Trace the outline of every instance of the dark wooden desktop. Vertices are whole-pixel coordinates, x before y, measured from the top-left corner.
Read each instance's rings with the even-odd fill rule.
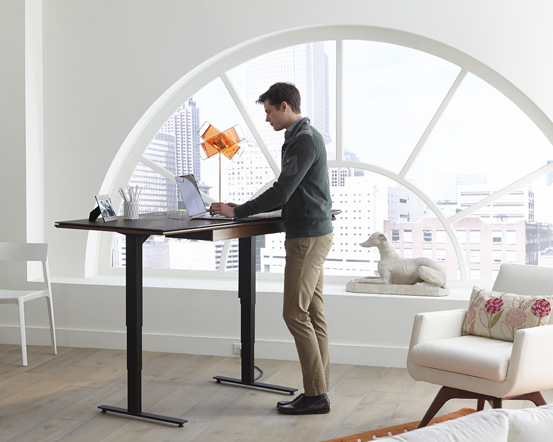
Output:
[[[137,220],[124,220],[122,216],[115,221],[105,223],[101,218],[94,221],[87,219],[54,223],[56,228],[61,228],[117,232],[126,236],[126,313],[127,335],[128,409],[104,405],[98,406],[104,413],[108,411],[172,423],[182,426],[187,420],[142,412],[142,393],[141,382],[142,360],[143,292],[143,262],[142,245],[150,235],[160,235],[169,237],[211,241],[217,241],[239,238],[239,248],[238,296],[241,304],[241,379],[216,376],[217,383],[221,381],[279,391],[293,394],[297,389],[255,382],[254,377],[255,305],[256,300],[255,241],[254,236],[283,232],[284,228],[281,218],[268,218],[244,221],[202,220],[180,220],[170,219],[162,214],[144,214]]]

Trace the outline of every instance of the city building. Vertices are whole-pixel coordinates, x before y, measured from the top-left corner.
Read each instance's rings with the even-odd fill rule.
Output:
[[[486,185],[487,181],[486,174],[484,171],[480,173],[475,173],[474,171],[461,173],[455,169],[451,168],[442,167],[439,172],[440,180],[440,187],[437,201],[446,202],[458,201],[458,196],[459,188],[463,186],[480,185],[478,186]]]
[[[487,222],[479,218],[470,217],[461,220],[455,224],[455,233],[462,249],[470,279],[476,280],[494,280],[502,263],[511,263],[531,265],[538,265],[539,253],[552,246],[551,224],[541,223],[530,223],[523,220],[512,222]],[[445,268],[449,279],[454,280],[460,278],[458,259],[451,240],[439,219],[427,217],[413,223],[396,223],[384,221],[384,231],[399,254],[406,258],[426,257],[436,261]]]
[[[511,222],[519,220],[524,220],[530,222],[534,222],[534,194],[530,185],[512,192],[500,199],[473,213],[472,215],[484,219],[482,220]],[[462,210],[470,207],[481,200],[495,193],[495,191],[483,186],[463,186],[458,189],[460,208]]]
[[[187,102],[183,104],[167,122],[161,127],[161,132],[173,134],[175,138],[176,150],[176,174],[181,175],[193,174],[197,182],[202,181],[201,168],[201,159],[197,148],[201,141],[198,132],[200,128],[200,110],[196,107],[196,103],[192,97]]]
[[[391,219],[397,222],[417,221],[425,215],[425,203],[404,188],[390,186],[388,181],[374,174],[358,175],[352,170],[341,168],[345,173],[339,184],[330,186],[333,208],[342,211],[333,222],[334,232],[334,243],[324,265],[325,270],[329,274],[366,275],[377,276],[378,252],[375,248],[367,249],[358,245],[367,239],[374,231],[383,231],[385,221]],[[261,250],[261,268],[263,272],[282,272],[284,268],[284,234],[279,235],[270,235],[265,238],[266,248]]]
[[[141,189],[140,198],[140,213],[164,212],[177,210],[177,188],[175,184],[142,163],[139,163],[130,180],[130,186],[137,186]],[[144,154],[146,158],[168,171],[176,174],[176,152],[175,137],[171,134],[160,131],[151,142]],[[144,262],[145,268],[170,268],[168,247],[165,238],[151,237],[144,243]],[[111,266],[116,267],[125,266],[126,260],[125,237],[114,233],[111,257]],[[123,214],[122,204],[119,213]]]
[[[255,103],[258,97],[277,81],[286,81],[295,84],[301,94],[301,115],[310,118],[311,123],[321,134],[327,144],[331,141],[329,126],[329,102],[328,61],[324,51],[324,42],[315,42],[291,47],[272,52],[252,60],[246,64],[247,89],[245,102],[249,113],[253,118],[263,140],[278,164],[280,164],[281,147],[284,140],[284,131],[276,132],[265,120],[265,114],[263,106]],[[274,173],[248,129],[248,138],[242,145],[244,152],[237,162],[227,162],[227,167],[225,191],[227,201],[242,203],[248,201],[266,184],[275,178]],[[257,244],[256,265],[258,271],[269,272],[276,267],[283,271],[284,241],[283,235],[270,235],[269,239],[258,238]],[[237,242],[232,241],[227,264],[228,269],[237,268]],[[219,266],[222,245],[216,251],[216,261]],[[269,264],[262,255],[279,262]],[[268,252],[266,248],[279,250],[276,255]]]

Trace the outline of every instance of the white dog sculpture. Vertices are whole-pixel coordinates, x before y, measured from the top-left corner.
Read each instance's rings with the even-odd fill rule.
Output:
[[[447,279],[445,270],[438,264],[430,258],[403,258],[398,254],[385,235],[381,232],[375,232],[370,236],[368,240],[359,244],[363,247],[378,247],[380,254],[380,260],[378,264],[378,269],[380,277],[363,277],[361,281],[369,281],[375,284],[425,285],[445,288]]]

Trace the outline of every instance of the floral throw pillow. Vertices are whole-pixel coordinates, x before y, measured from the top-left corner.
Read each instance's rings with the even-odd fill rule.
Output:
[[[548,325],[551,314],[551,307],[553,303],[553,296],[534,297],[501,292],[495,292],[474,286],[472,293],[469,307],[462,330],[462,335],[472,335],[510,341],[514,340],[515,332],[520,329]]]

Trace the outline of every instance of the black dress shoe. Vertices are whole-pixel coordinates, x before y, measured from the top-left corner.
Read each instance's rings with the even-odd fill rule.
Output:
[[[310,402],[307,400],[305,396],[298,397],[298,400],[294,401],[287,405],[277,407],[277,409],[280,413],[294,415],[323,414],[330,413],[330,402],[326,393],[325,396],[318,400]]]
[[[277,408],[280,407],[291,404],[297,401],[304,396],[304,393],[299,394],[301,395],[296,396],[293,400],[289,401],[281,401],[277,402]]]

